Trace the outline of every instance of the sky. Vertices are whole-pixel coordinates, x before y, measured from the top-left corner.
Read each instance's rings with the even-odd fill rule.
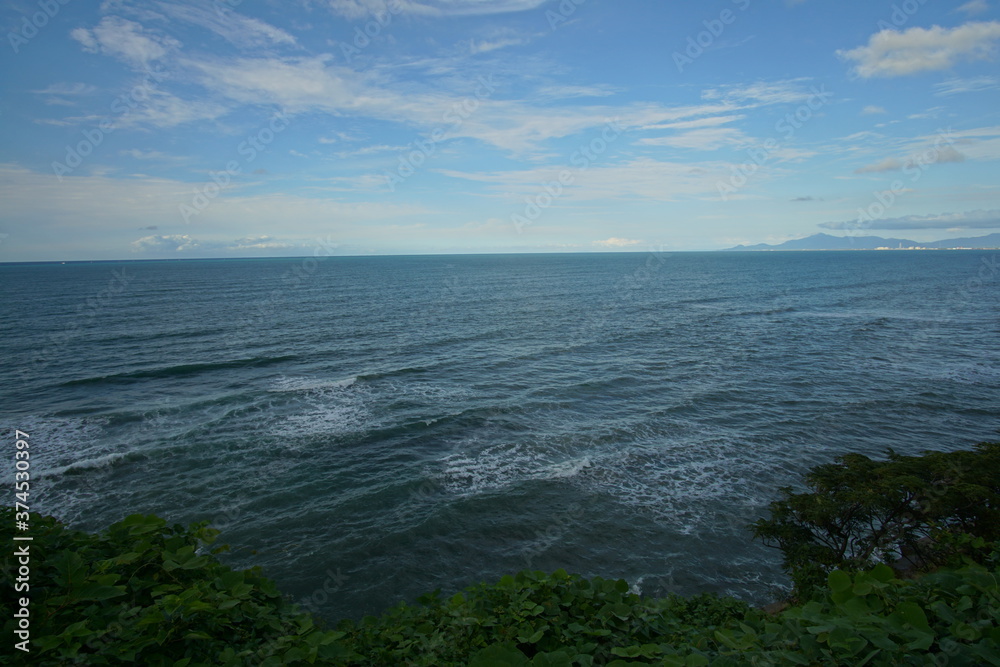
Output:
[[[458,253],[716,250],[747,243],[776,243],[817,233],[901,237],[920,241],[983,235],[1000,230],[1000,0],[709,0],[104,0],[0,0],[0,124],[0,262],[222,257]]]

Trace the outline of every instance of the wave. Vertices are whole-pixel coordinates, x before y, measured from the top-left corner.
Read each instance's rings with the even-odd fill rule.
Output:
[[[35,471],[35,476],[39,478],[54,477],[78,474],[88,470],[113,467],[120,462],[141,460],[146,457],[136,453],[113,452],[105,455],[73,462],[67,465],[48,469],[42,467]]]
[[[360,378],[355,376],[337,380],[319,379],[296,377],[283,377],[276,381],[274,385],[267,390],[271,392],[282,393],[314,392],[329,389],[343,389],[353,386]]]
[[[82,385],[109,383],[124,383],[153,378],[166,378],[190,376],[208,372],[235,369],[261,367],[293,361],[299,358],[295,355],[286,355],[277,357],[258,357],[220,362],[200,363],[169,366],[158,368],[77,379],[64,382],[58,386],[66,387]]]

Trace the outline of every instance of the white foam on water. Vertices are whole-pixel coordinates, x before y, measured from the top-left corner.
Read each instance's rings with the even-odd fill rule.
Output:
[[[552,479],[563,479],[573,477],[592,465],[589,455],[578,459],[573,459],[553,464],[543,470],[545,478]]]
[[[965,384],[973,384],[971,385],[984,384],[995,385],[1000,384],[1000,369],[990,367],[984,364],[970,364],[965,366],[955,367],[943,375],[946,379]]]
[[[93,458],[77,461],[69,465],[53,468],[47,470],[43,469],[41,473],[37,474],[38,477],[52,477],[82,470],[110,467],[116,462],[125,458],[125,453],[116,452]]]
[[[479,446],[483,441],[491,442],[495,439],[484,433],[482,437],[470,436],[458,444],[457,451],[444,457],[438,461],[441,468],[437,476],[442,487],[451,492],[461,495],[473,495],[497,491],[526,481],[568,479],[579,474],[591,465],[589,456],[567,459],[566,454],[555,447],[543,446],[532,440],[521,442],[503,442],[483,448]]]
[[[290,395],[293,403],[274,408],[282,413],[277,419],[268,419],[267,431],[274,435],[281,435],[289,448],[302,441],[299,437],[286,438],[290,433],[297,436],[310,435],[328,435],[339,436],[366,430],[371,425],[372,413],[370,408],[371,394],[363,385],[357,384],[357,377],[336,380],[298,377],[281,377],[269,390]]]
[[[462,495],[474,495],[499,490],[523,480],[529,472],[539,466],[539,456],[524,445],[513,443],[500,443],[475,452],[461,451],[443,458],[440,462],[443,468],[440,474],[441,485],[448,491]]]
[[[349,387],[355,384],[358,380],[358,376],[335,380],[300,377],[293,377],[283,376],[274,383],[267,391],[282,393],[291,392],[313,392],[326,389],[340,389]]]
[[[108,418],[86,418],[30,416],[0,421],[0,432],[14,433],[15,428],[28,434],[32,478],[59,476],[71,470],[105,467],[125,455],[117,451],[121,448],[109,440],[107,433]],[[9,458],[8,466],[13,469],[13,457]]]
[[[610,496],[631,510],[645,514],[683,534],[696,535],[708,530],[742,530],[750,509],[766,504],[771,487],[759,481],[769,467],[766,453],[754,451],[738,439],[690,433],[680,440],[662,439],[658,442],[641,442],[606,450],[591,457],[591,465],[583,468],[570,479],[588,492]]]

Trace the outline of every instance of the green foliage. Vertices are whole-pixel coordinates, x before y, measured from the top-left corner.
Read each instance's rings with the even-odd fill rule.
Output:
[[[437,593],[421,597],[419,606],[398,605],[380,618],[366,618],[361,623],[343,622],[338,628],[346,634],[342,641],[355,655],[346,663],[353,666],[400,665],[438,666],[461,665],[551,665],[660,664],[666,655],[676,655],[675,645],[713,644],[710,631],[752,612],[746,604],[734,599],[703,595],[687,598],[673,596],[659,600],[646,599],[632,593],[624,580],[586,579],[559,570],[550,575],[529,571],[503,577],[496,585],[477,585],[444,600]]]
[[[843,455],[836,463],[817,466],[806,476],[811,492],[795,493],[788,487],[781,490],[784,497],[770,505],[771,517],[754,523],[755,536],[783,551],[785,567],[791,575],[801,597],[825,583],[827,573],[834,569],[864,569],[877,562],[893,562],[902,557],[907,569],[927,571],[942,565],[958,565],[966,555],[980,562],[989,554],[988,543],[1000,539],[1000,443],[981,443],[974,451],[928,452],[924,456],[904,457],[890,451],[888,461],[874,461],[860,454]]]
[[[0,534],[6,544],[30,544],[31,665],[103,664],[139,664],[157,666],[306,664],[318,658],[335,658],[339,633],[318,631],[311,617],[296,611],[258,570],[235,571],[219,563],[208,547],[218,533],[203,523],[189,527],[171,526],[156,516],[132,515],[96,536],[68,529],[53,518],[31,514],[31,542],[14,543],[9,537],[14,520],[11,509],[0,509]],[[5,601],[24,594],[13,594],[15,568],[8,562],[0,575],[0,586],[4,591],[4,633],[9,650],[15,623]]]
[[[881,564],[867,571],[852,574],[838,569],[830,573],[824,595],[772,618],[758,615],[735,628],[718,631],[715,638],[726,647],[711,664],[806,665],[1000,665],[1000,594],[996,573],[974,563],[963,568],[942,570],[914,581],[897,579],[891,568]]]
[[[343,621],[335,632],[318,628],[315,620],[286,601],[258,569],[235,571],[215,559],[224,548],[210,549],[217,532],[200,523],[184,528],[153,516],[133,515],[94,536],[69,529],[52,518],[31,515],[31,665],[136,664],[172,667],[270,665],[540,667],[758,665],[1000,665],[1000,552],[997,541],[998,445],[980,445],[977,451],[910,457],[891,455],[886,463],[855,456],[813,470],[809,478],[814,494],[791,494],[772,506],[772,519],[757,523],[757,534],[785,548],[786,561],[808,598],[774,616],[733,599],[706,595],[649,599],[630,593],[626,581],[527,571],[444,598],[438,591],[359,622]],[[915,579],[901,578],[885,563],[867,567],[873,555],[915,542],[926,563],[949,565]],[[9,604],[17,570],[9,556],[0,577],[4,592],[2,611],[8,654],[14,627]],[[0,508],[0,537],[11,543],[12,510]]]
[[[576,666],[608,665],[614,667],[639,664],[679,667],[701,665],[1000,665],[1000,593],[996,571],[976,564],[940,571],[914,581],[897,578],[891,568],[882,564],[855,574],[835,569],[816,599],[773,616],[749,608],[736,600],[705,595],[648,600],[629,594],[623,582],[584,579],[559,571],[549,576],[536,572],[523,572],[491,586],[481,585],[447,599],[428,595],[418,607],[401,605],[382,617],[340,625],[353,656],[345,665],[373,665]]]

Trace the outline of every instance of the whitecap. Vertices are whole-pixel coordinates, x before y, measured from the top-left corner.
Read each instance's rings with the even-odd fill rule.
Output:
[[[43,465],[35,467],[35,476],[40,478],[49,477],[54,477],[83,470],[110,467],[119,461],[125,458],[125,454],[119,452],[115,452],[93,458],[76,461],[68,465],[47,469]]]
[[[343,389],[353,386],[358,380],[358,376],[335,380],[300,377],[291,377],[283,376],[275,382],[275,383],[268,391],[281,393],[292,392],[312,392],[330,389]]]

